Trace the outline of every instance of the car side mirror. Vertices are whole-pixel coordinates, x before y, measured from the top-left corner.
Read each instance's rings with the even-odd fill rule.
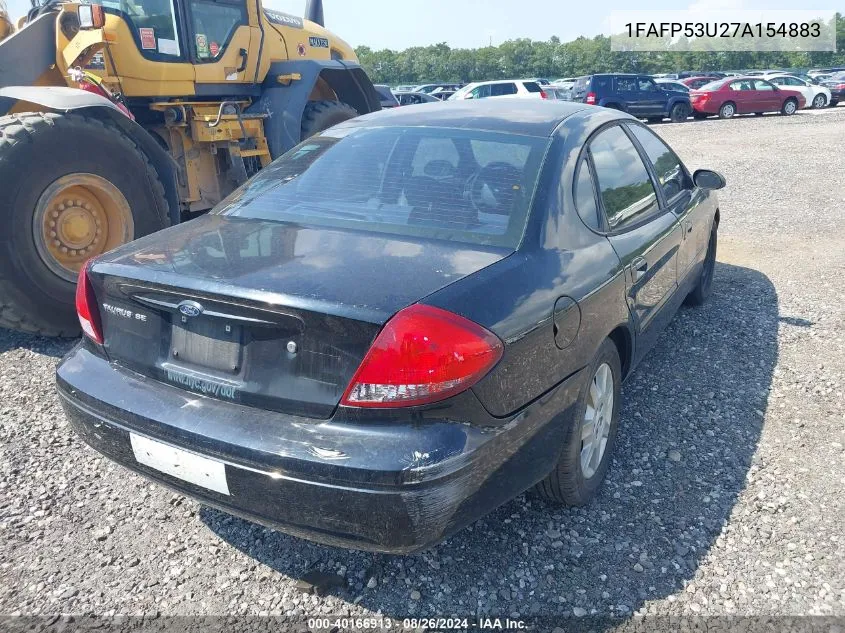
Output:
[[[716,171],[705,169],[699,169],[693,173],[693,180],[696,186],[702,189],[709,190],[718,190],[724,188],[726,185],[726,181],[723,175]]]

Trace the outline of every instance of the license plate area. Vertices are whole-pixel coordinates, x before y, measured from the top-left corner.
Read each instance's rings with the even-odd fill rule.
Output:
[[[232,375],[238,374],[242,367],[243,343],[242,326],[215,319],[178,317],[173,320],[169,358],[170,362],[200,369],[207,369]]]

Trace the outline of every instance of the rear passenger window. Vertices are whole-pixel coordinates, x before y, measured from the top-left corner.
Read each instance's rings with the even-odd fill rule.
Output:
[[[542,91],[541,87],[535,82],[523,82],[524,87],[529,91],[527,92],[535,93],[543,92]]]
[[[595,189],[589,164],[587,160],[582,160],[580,164],[576,175],[574,195],[575,199],[576,209],[580,217],[589,228],[598,231],[600,226],[599,215],[595,194]]]
[[[617,78],[617,92],[637,92],[637,81],[633,78],[619,77],[621,78]]]
[[[491,87],[491,96],[495,97],[498,96],[505,96],[515,94],[517,93],[517,89],[515,83],[502,83],[500,84],[493,84]]]
[[[692,183],[676,154],[653,132],[643,127],[632,124],[629,128],[642,146],[652,164],[659,183],[664,193],[666,200],[670,200],[675,196],[685,190],[692,188]]]
[[[592,89],[597,92],[602,91],[607,91],[610,89],[611,81],[610,77],[604,76],[606,77],[594,77]]]
[[[590,144],[590,149],[595,167],[601,198],[610,228],[614,230],[636,223],[659,209],[657,196],[648,172],[633,143],[619,126],[614,126],[598,134]]]

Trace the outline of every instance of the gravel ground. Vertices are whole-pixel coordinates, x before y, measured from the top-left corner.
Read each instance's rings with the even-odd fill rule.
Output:
[[[374,555],[311,544],[225,515],[158,487],[99,457],[71,433],[53,390],[53,367],[70,344],[0,330],[0,614],[368,614],[403,615],[492,614],[500,616],[669,614],[822,615],[845,616],[845,450],[845,312],[841,298],[845,295],[845,155],[841,151],[845,107],[816,113],[654,126],[692,167],[711,166],[724,172],[730,185],[721,194],[720,250],[713,299],[701,309],[683,308],[642,366],[626,384],[618,453],[600,499],[585,509],[561,509],[527,493],[432,550],[406,557]],[[315,570],[339,576],[344,581],[324,596],[304,592]]]

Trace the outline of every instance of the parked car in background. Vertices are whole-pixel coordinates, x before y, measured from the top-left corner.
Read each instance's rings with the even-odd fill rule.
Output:
[[[374,85],[380,101],[380,104],[383,109],[388,108],[394,108],[399,106],[399,103],[388,85]]]
[[[845,72],[845,67],[834,67],[830,68],[820,68],[812,69],[807,71],[807,75],[812,78],[816,78],[822,75],[832,75],[839,72]]]
[[[559,78],[552,81],[551,85],[555,86],[559,86],[563,85],[564,86],[568,84],[573,84],[576,79],[575,77],[571,77],[567,78]]]
[[[463,84],[455,83],[433,83],[429,84],[423,84],[415,87],[414,91],[426,93],[431,93],[438,89],[451,90],[457,90],[461,88]]]
[[[446,100],[453,95],[457,91],[451,89],[437,88],[428,95],[434,97],[437,99],[442,101]]]
[[[550,84],[550,85],[541,87],[547,98],[551,100],[571,100],[571,89],[569,89]]]
[[[416,87],[416,85],[401,85],[396,87],[393,91],[394,92],[409,92],[413,91]]]
[[[113,461],[208,505],[294,535],[340,546],[402,554],[429,548],[530,488],[558,504],[585,505],[598,494],[613,460],[622,400],[621,386],[651,349],[682,303],[701,304],[712,294],[720,213],[714,190],[725,186],[718,172],[688,170],[672,148],[628,114],[578,104],[489,101],[405,107],[354,118],[313,136],[262,170],[212,213],[122,246],[82,266],[76,298],[84,338],[57,366],[56,386],[71,425],[83,440]],[[139,497],[131,489],[112,505],[119,514]]]
[[[395,96],[400,106],[415,105],[425,103],[439,103],[440,99],[435,96],[420,92],[407,92],[403,93],[395,93]]]
[[[532,80],[500,80],[471,83],[456,92],[448,100],[482,99],[491,98],[546,99],[546,96],[539,84]]]
[[[656,74],[652,75],[653,79],[670,80],[678,80],[678,73],[663,73],[661,74]]]
[[[644,118],[655,122],[667,117],[676,122],[685,121],[692,111],[688,95],[684,92],[661,89],[649,75],[621,74],[596,74],[578,78],[572,89],[572,101],[611,108],[627,112],[639,118]]]
[[[715,79],[722,78],[724,77],[724,73],[715,71],[682,71],[677,74],[677,79],[684,79],[694,77],[711,77]]]
[[[830,106],[836,106],[841,101],[845,101],[845,71],[835,73],[821,83],[822,86],[831,91]]]
[[[714,78],[709,76],[698,76],[694,77],[691,77],[680,79],[679,82],[686,86],[687,86],[688,90],[696,89],[710,82],[714,81]]]
[[[550,80],[546,78],[528,78],[531,80],[535,82],[541,86],[546,86],[551,84]]]
[[[792,75],[780,74],[775,75],[764,75],[763,78],[775,85],[789,90],[793,90],[799,92],[804,96],[807,108],[822,108],[831,103],[831,91],[827,87],[820,85],[816,85],[811,82]]]
[[[832,77],[832,73],[822,73],[810,77],[810,80],[816,85],[821,85],[825,81]]]
[[[733,77],[714,81],[690,92],[689,96],[697,119],[717,114],[721,118],[730,118],[737,114],[761,114],[767,112],[779,112],[785,115],[792,115],[806,104],[801,92],[780,88],[762,78],[745,76],[741,78]]]
[[[689,87],[679,81],[670,79],[655,79],[655,83],[659,86],[661,90],[679,92],[684,93],[688,93],[690,89]]]

